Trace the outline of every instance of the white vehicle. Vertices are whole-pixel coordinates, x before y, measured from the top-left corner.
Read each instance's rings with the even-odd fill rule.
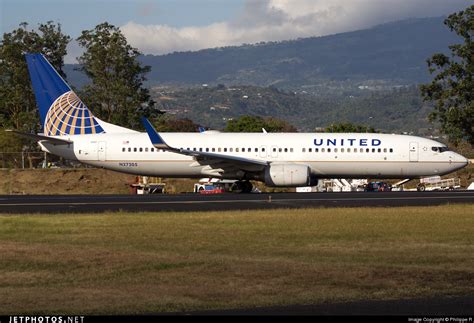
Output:
[[[403,179],[446,174],[464,167],[468,162],[466,158],[448,149],[444,144],[420,137],[403,135],[359,133],[223,133],[212,131],[189,133],[157,133],[147,119],[142,119],[147,132],[143,133],[107,123],[95,117],[41,54],[27,54],[26,59],[43,127],[43,134],[22,134],[37,140],[43,151],[87,164],[126,173],[146,176],[196,178],[209,177],[237,180],[243,191],[250,192],[252,188],[249,180],[263,181],[267,186],[282,187],[315,186],[319,178],[399,178]]]
[[[420,181],[420,182],[417,186],[417,191],[434,191],[453,190],[461,188],[460,178],[449,178],[447,179],[440,179],[437,181]]]

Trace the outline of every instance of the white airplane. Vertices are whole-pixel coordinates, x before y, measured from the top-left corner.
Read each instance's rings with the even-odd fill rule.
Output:
[[[26,59],[43,126],[43,134],[22,134],[37,140],[43,151],[94,166],[121,172],[146,176],[194,178],[211,177],[235,180],[242,191],[248,192],[253,188],[248,180],[257,180],[273,187],[291,187],[315,185],[320,178],[391,178],[410,179],[450,173],[466,166],[469,162],[466,158],[450,150],[443,144],[432,140],[414,136],[386,134],[350,133],[223,133],[216,131],[207,131],[192,133],[157,133],[149,121],[143,118],[146,134],[105,122],[95,117],[41,54],[27,54]]]

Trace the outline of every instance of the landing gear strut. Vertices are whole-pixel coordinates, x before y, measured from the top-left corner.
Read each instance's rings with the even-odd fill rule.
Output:
[[[252,191],[253,187],[253,185],[249,182],[251,181],[237,181],[232,185],[231,190],[232,192],[241,193],[249,193]]]

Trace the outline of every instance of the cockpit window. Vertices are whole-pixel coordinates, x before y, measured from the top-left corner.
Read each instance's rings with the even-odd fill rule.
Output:
[[[439,147],[433,146],[435,147],[431,147],[432,151],[439,152],[441,153],[449,150],[448,147],[444,146]]]

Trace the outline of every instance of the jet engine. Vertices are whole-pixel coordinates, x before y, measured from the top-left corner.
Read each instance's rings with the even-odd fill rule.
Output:
[[[272,164],[265,169],[264,179],[267,186],[274,187],[290,187],[307,186],[312,183],[314,183],[314,178],[313,180],[310,173],[310,169],[307,165],[291,164],[286,164]]]

